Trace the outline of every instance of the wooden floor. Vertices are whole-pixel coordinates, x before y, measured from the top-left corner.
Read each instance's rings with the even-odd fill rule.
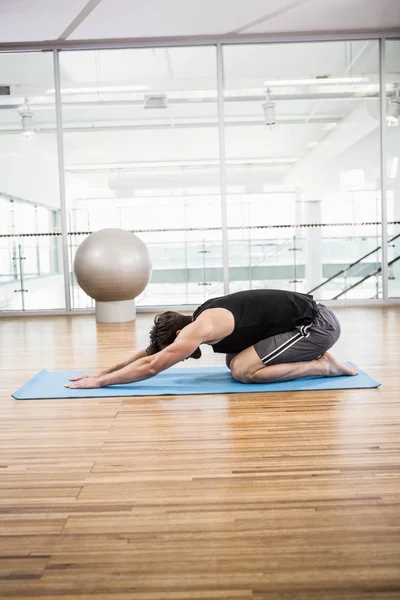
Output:
[[[40,369],[88,368],[109,365],[136,345],[145,346],[151,317],[140,317],[136,325],[96,326],[93,317],[65,317],[0,320],[0,598],[85,600],[207,600],[230,599],[309,600],[400,599],[400,307],[337,310],[344,331],[334,353],[342,360],[352,360],[383,383],[381,389],[328,392],[151,398],[15,401],[9,395]],[[222,364],[223,358],[207,353],[200,364]]]

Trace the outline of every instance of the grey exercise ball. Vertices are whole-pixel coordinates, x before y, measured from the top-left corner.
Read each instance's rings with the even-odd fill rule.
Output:
[[[108,228],[92,233],[82,242],[76,253],[74,263],[74,270],[78,284],[90,297],[99,302],[107,302],[129,300],[136,298],[146,287],[151,275],[151,264],[148,249],[141,239],[134,234],[126,230],[113,228]]]

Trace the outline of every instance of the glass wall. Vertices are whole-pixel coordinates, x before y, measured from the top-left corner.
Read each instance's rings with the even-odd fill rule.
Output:
[[[386,89],[387,107],[386,138],[387,154],[386,166],[388,227],[388,257],[389,271],[388,292],[389,298],[400,298],[400,163],[400,44],[400,40],[388,40],[386,44]]]
[[[59,188],[55,107],[54,98],[49,92],[54,86],[52,53],[21,53],[17,54],[0,54],[0,249],[0,310],[59,309],[65,308],[64,281],[62,271]]]
[[[72,310],[93,308],[93,301],[78,286],[72,269],[77,248],[89,233],[109,226],[134,231],[148,246],[153,266],[151,282],[137,300],[138,307],[197,305],[224,292],[221,180],[226,182],[228,265],[230,291],[263,287],[312,292],[318,300],[366,300],[383,298],[382,257],[381,95],[379,39],[326,42],[222,44],[222,72],[217,73],[217,46],[84,50],[0,54],[0,311],[65,309],[62,239],[68,255]],[[400,298],[400,179],[399,170],[400,126],[400,39],[384,42],[386,60],[385,178],[387,211],[389,298]],[[66,230],[61,230],[54,59],[59,61],[63,134]],[[220,122],[218,89],[223,89],[224,119]],[[225,143],[225,164],[220,169],[220,141]]]
[[[380,124],[379,45],[377,41],[234,45],[224,47],[224,102],[228,197],[229,254],[232,290],[256,287],[276,287],[304,292],[314,291],[316,298],[370,299],[382,297],[380,244],[381,240]]]
[[[222,272],[221,198],[219,180],[219,149],[217,99],[216,52],[214,47],[174,48],[62,52],[60,58],[67,206],[71,263],[78,246],[85,237],[78,232],[92,231],[106,227],[123,227],[134,231],[149,247],[153,268],[150,284],[137,300],[137,305],[175,305],[201,303],[209,297],[222,294]],[[71,279],[73,308],[90,307],[92,302]]]

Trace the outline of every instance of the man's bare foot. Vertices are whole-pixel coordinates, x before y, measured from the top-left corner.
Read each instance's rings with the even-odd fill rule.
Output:
[[[321,369],[321,375],[325,377],[346,376],[354,376],[359,373],[353,368],[340,362],[329,353],[327,352],[316,361]]]

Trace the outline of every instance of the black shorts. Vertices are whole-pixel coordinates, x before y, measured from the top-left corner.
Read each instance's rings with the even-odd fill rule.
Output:
[[[314,360],[330,349],[336,342],[339,339],[341,331],[339,321],[331,310],[323,305],[319,303],[317,316],[312,324],[299,327],[294,330],[264,339],[254,345],[255,350],[262,362],[266,365],[270,365],[297,362],[304,362]]]

